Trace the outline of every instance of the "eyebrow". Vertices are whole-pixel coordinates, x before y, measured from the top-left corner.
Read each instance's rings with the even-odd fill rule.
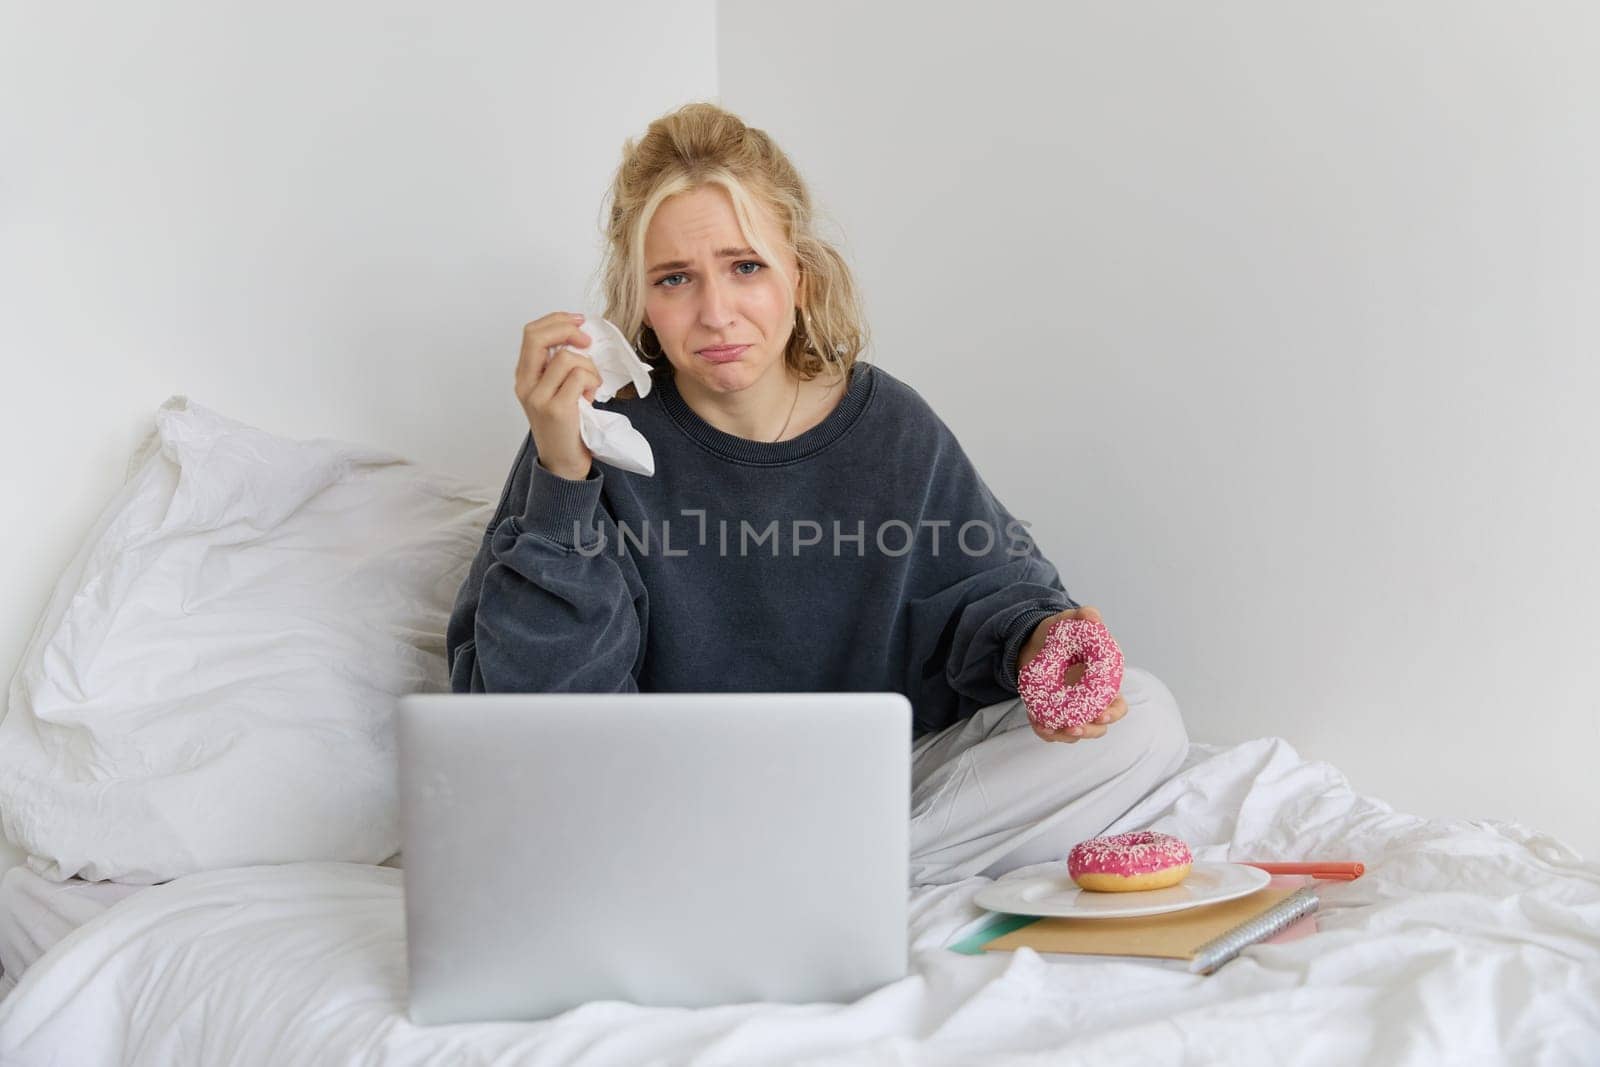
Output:
[[[648,268],[647,273],[653,273],[664,270],[678,270],[690,267],[692,264],[684,260],[674,260],[660,263]],[[753,249],[745,247],[720,249],[716,253],[717,258],[732,258],[742,256],[753,256],[758,254]]]

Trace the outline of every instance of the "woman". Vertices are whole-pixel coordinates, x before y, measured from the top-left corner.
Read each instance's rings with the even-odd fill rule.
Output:
[[[611,191],[604,311],[652,366],[651,390],[596,405],[626,415],[653,448],[657,473],[651,478],[595,462],[578,433],[579,396],[592,397],[601,379],[588,357],[557,345],[588,346],[581,316],[555,311],[526,325],[514,386],[530,427],[447,628],[453,690],[458,692],[901,691],[913,705],[912,881],[948,882],[1063,856],[1073,843],[1101,832],[1181,763],[1188,742],[1174,698],[1150,673],[1127,668],[1121,693],[1095,723],[1059,734],[1033,725],[1017,693],[1016,674],[1042,646],[1045,629],[1058,618],[1100,616],[1069,598],[1056,572],[980,478],[952,433],[910,386],[858,358],[866,339],[854,282],[841,256],[816,235],[807,188],[769,136],[716,106],[697,102],[654,121],[639,144],[628,142]]]

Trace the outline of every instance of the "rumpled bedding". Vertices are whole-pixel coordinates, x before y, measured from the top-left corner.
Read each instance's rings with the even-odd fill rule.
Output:
[[[138,891],[68,935],[33,965],[0,1007],[0,1062],[7,1064],[401,1064],[959,1064],[1293,1064],[1600,1064],[1600,869],[1557,840],[1511,822],[1420,818],[1355,793],[1335,767],[1303,759],[1281,738],[1265,738],[1231,746],[1193,744],[1184,766],[1106,832],[1148,827],[1181,836],[1206,860],[1358,859],[1368,866],[1363,879],[1320,885],[1319,933],[1299,941],[1254,946],[1211,976],[1120,959],[1044,957],[1030,950],[967,957],[945,947],[986,915],[971,899],[987,878],[911,890],[912,974],[852,1004],[740,1004],[694,1011],[597,1001],[542,1022],[415,1027],[407,1019],[401,871],[367,864],[323,862],[232,868],[194,874]]]
[[[120,900],[144,888],[136,884],[70,879],[63,881],[48,881],[23,864],[10,867],[0,874],[0,999],[9,993],[22,973],[57,943],[73,931],[99,915]]]

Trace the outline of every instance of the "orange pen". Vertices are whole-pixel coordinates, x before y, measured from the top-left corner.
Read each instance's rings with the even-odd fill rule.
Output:
[[[1240,861],[1247,865],[1256,867],[1272,874],[1298,875],[1309,875],[1317,879],[1347,881],[1359,878],[1364,872],[1364,864],[1357,862],[1260,862]]]

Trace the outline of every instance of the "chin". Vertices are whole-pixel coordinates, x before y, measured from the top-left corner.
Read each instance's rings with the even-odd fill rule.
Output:
[[[746,388],[754,382],[756,374],[746,367],[734,365],[717,367],[703,365],[697,377],[710,388],[722,392],[734,392]]]
[[[747,358],[724,364],[712,364],[691,353],[687,361],[689,370],[685,372],[684,363],[674,363],[675,371],[679,373],[687,373],[710,388],[722,392],[731,392],[743,389],[752,384],[770,368],[769,362],[753,362]]]

